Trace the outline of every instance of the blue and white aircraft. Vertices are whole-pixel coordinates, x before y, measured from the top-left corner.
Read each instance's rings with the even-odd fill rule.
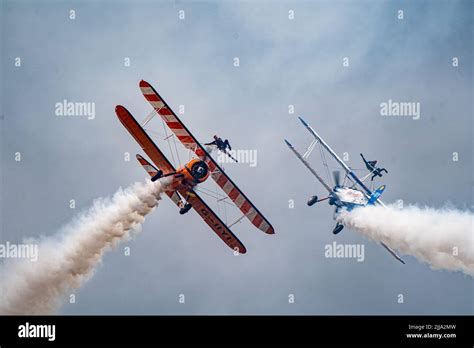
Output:
[[[363,178],[359,179],[355,172],[343,162],[325,141],[317,134],[315,130],[300,117],[298,118],[302,123],[315,138],[309,146],[306,152],[302,156],[286,139],[285,142],[292,151],[318,180],[328,192],[328,196],[320,199],[316,196],[311,197],[307,204],[311,206],[318,202],[328,200],[329,205],[335,206],[334,219],[337,215],[342,209],[349,211],[367,206],[376,204],[385,206],[380,197],[385,189],[385,185],[381,186],[372,192],[363,182],[380,168],[375,168]],[[316,145],[320,145],[323,163],[329,171],[324,153],[324,149],[332,156],[345,172],[344,183],[341,183],[340,176],[340,171],[333,171],[333,180],[334,186],[331,188],[306,160],[314,149]],[[402,263],[405,264],[404,260],[392,249],[386,245],[382,240],[380,244],[393,256]],[[341,232],[344,227],[339,221],[333,229],[334,234]]]

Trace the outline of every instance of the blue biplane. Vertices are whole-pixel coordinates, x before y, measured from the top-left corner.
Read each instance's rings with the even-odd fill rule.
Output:
[[[370,205],[384,205],[380,198],[385,189],[385,184],[373,191],[366,186],[364,182],[368,177],[381,176],[381,171],[388,172],[384,169],[375,167],[376,161],[367,161],[363,158],[366,165],[371,164],[371,171],[364,178],[360,179],[351,168],[346,165],[323,139],[317,134],[315,130],[300,117],[298,118],[302,123],[315,138],[309,146],[306,152],[302,156],[286,139],[285,142],[292,151],[318,180],[329,193],[326,197],[319,199],[318,196],[312,196],[307,203],[310,206],[322,201],[328,200],[329,205],[335,206],[334,215],[334,220],[342,209],[349,211]],[[320,145],[323,162],[328,169],[328,167],[324,153],[324,149],[332,156],[345,172],[344,182],[341,184],[340,171],[333,171],[333,187],[329,186],[327,183],[306,160],[317,145]],[[392,249],[382,241],[379,243],[393,256],[402,263],[405,264],[404,260]],[[338,234],[344,227],[342,223],[337,222],[333,230],[333,234]]]

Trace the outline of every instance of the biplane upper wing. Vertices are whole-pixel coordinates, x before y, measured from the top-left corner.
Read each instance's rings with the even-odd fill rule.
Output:
[[[135,139],[150,158],[164,174],[171,173],[175,171],[173,166],[155,144],[145,131],[125,107],[119,105],[116,108],[116,113],[120,121]],[[221,220],[192,189],[190,192],[181,191],[180,194],[184,197],[189,196],[188,201],[199,215],[222,240],[231,248],[241,254],[246,253],[246,248],[240,241]],[[149,174],[150,176],[154,176],[157,172],[155,168],[141,156],[137,155],[138,160]],[[173,202],[179,206],[180,200],[176,192],[166,192]]]
[[[188,130],[173,111],[149,83],[142,80],[139,85],[144,96],[151,105],[166,123],[167,125],[186,148],[195,152],[197,156],[206,162],[210,169],[212,178],[251,222],[255,226],[266,233],[273,234],[274,230],[269,222],[245,195],[224,172],[213,158],[209,154],[205,149]]]

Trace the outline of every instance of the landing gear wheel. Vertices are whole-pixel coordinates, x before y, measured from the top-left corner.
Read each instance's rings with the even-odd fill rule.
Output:
[[[338,223],[333,230],[333,234],[335,234],[335,235],[341,232],[344,227],[343,225]]]
[[[151,181],[154,182],[163,176],[163,172],[160,170],[158,170],[156,175],[151,178]]]
[[[188,212],[192,207],[193,206],[189,203],[186,203],[183,208],[180,209],[179,213],[182,215]]]
[[[318,200],[318,197],[317,196],[313,196],[309,199],[311,200],[308,200],[307,205],[310,206],[314,205]]]

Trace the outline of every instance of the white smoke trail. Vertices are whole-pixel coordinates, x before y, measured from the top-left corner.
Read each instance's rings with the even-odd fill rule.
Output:
[[[383,241],[389,246],[403,253],[414,256],[421,261],[429,263],[433,269],[443,269],[453,271],[461,271],[474,277],[474,245],[473,214],[469,211],[461,211],[453,209],[443,209],[421,208],[414,206],[409,206],[403,209],[391,205],[386,207],[378,206],[372,206],[356,209],[350,212],[344,211],[339,215],[338,220],[346,226],[361,233],[374,241]]]
[[[92,276],[95,268],[101,261],[103,253],[121,240],[128,237],[130,231],[138,229],[143,221],[145,216],[154,209],[158,203],[162,189],[161,182],[153,183],[149,181],[145,183],[137,183],[124,190],[119,189],[111,199],[96,199],[91,209],[77,218],[56,236],[44,238],[38,241],[38,261],[34,262],[24,259],[6,263],[1,271],[3,275],[0,284],[0,314],[52,314],[56,312],[68,291],[79,288],[84,282]]]

